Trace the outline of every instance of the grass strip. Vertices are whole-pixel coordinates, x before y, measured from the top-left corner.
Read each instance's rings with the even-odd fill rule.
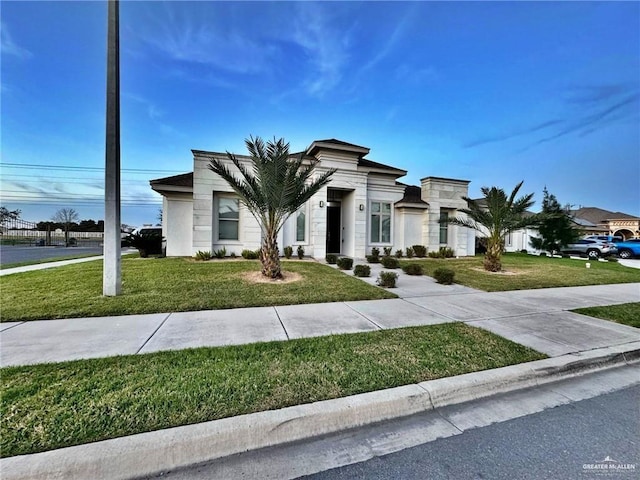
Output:
[[[395,298],[394,294],[321,264],[309,261],[283,261],[283,270],[301,275],[302,280],[284,284],[254,283],[245,279],[244,274],[260,271],[260,262],[247,260],[198,262],[182,258],[124,258],[122,262],[122,295],[115,297],[103,297],[102,292],[102,262],[90,262],[0,277],[2,288],[2,321],[22,321],[29,320],[204,310],[373,299]]]
[[[485,331],[459,323],[449,324],[226,347],[194,349],[2,369],[2,392],[0,429],[1,455],[8,456],[31,453],[143,432],[340,397],[545,358],[542,354]]]
[[[423,266],[424,274],[431,276],[437,267],[446,267],[455,271],[455,283],[486,291],[503,291],[544,288],[640,282],[640,269],[625,267],[616,262],[608,262],[590,261],[590,269],[585,268],[585,260],[543,257],[517,253],[512,253],[502,256],[503,272],[493,273],[485,271],[482,266],[483,256],[443,259],[402,259],[401,266],[411,263],[418,263]]]
[[[608,320],[634,327],[640,328],[640,302],[636,302],[634,303],[630,303],[615,305],[582,308],[573,310],[573,312],[594,317]]]

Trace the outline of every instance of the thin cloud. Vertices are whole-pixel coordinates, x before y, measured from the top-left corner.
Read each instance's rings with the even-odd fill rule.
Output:
[[[481,145],[504,141],[513,138],[537,132],[555,125],[561,124],[563,120],[555,119],[547,121],[512,132],[501,135],[491,136],[478,139],[463,144],[463,148],[472,148]]]
[[[587,104],[598,103],[616,96],[622,94],[629,92],[629,86],[625,84],[612,84],[608,85],[574,86],[566,89],[566,101],[573,104]]]
[[[4,22],[0,22],[0,51],[2,54],[11,55],[23,59],[28,59],[34,56],[30,51],[25,48],[21,47],[14,42],[10,34],[6,24]]]

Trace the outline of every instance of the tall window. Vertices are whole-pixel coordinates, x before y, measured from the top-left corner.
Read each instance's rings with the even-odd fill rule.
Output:
[[[390,243],[391,239],[391,204],[384,202],[371,202],[371,243]]]
[[[305,242],[306,224],[306,216],[304,208],[297,212],[296,217],[296,242]]]
[[[448,244],[448,223],[446,223],[448,219],[448,212],[444,211],[440,211],[440,227],[439,244]]]
[[[231,198],[221,197],[218,200],[218,240],[239,240],[239,200]]]

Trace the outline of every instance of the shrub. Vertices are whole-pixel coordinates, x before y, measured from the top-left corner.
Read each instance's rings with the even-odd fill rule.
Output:
[[[78,245],[78,242],[76,238],[72,237],[70,239],[69,237],[68,245],[66,246],[70,247],[74,247]]]
[[[241,256],[244,258],[249,260],[258,259],[259,257],[259,250],[253,251],[255,250],[250,250],[246,249],[241,251]]]
[[[406,250],[406,256],[409,258],[413,258],[414,254],[414,251],[412,247],[407,247]]]
[[[392,247],[385,247],[383,248],[384,256],[390,256],[392,251]]]
[[[394,269],[399,267],[399,261],[397,258],[389,256],[384,256],[380,261],[380,262],[385,268]]]
[[[145,258],[151,254],[162,254],[162,236],[158,233],[135,233],[128,236],[128,244],[139,251],[140,257]]]
[[[371,272],[370,266],[362,264],[359,264],[354,267],[354,275],[358,277],[369,277]]]
[[[304,257],[305,252],[304,247],[300,245],[297,249],[297,255],[299,259],[303,259]]]
[[[353,264],[353,258],[343,257],[337,260],[337,265],[339,269],[344,270],[349,270],[352,268]]]
[[[439,252],[433,251],[429,252],[428,253],[428,257],[431,258],[439,258]]]
[[[214,256],[219,259],[221,259],[225,257],[226,255],[226,248],[224,247],[220,249],[214,251]]]
[[[338,259],[338,256],[335,254],[327,254],[325,258],[326,262],[329,264],[336,264]]]
[[[440,247],[438,252],[441,259],[442,258],[450,258],[454,257],[454,252],[452,248],[448,247]]]
[[[212,255],[211,251],[197,251],[195,255],[195,259],[198,261],[206,261],[211,259]]]
[[[394,272],[381,271],[376,282],[379,286],[387,288],[393,288],[396,286],[396,282],[398,277],[398,274]]]
[[[369,263],[380,263],[380,257],[376,255],[369,255],[365,257]]]
[[[379,248],[375,247],[374,246],[371,250],[371,255],[374,256],[378,257],[380,255],[380,251]]]
[[[399,250],[396,250],[395,254],[396,258],[402,258],[403,256],[403,250],[401,249],[397,249]]]
[[[436,281],[441,284],[450,285],[453,283],[455,275],[454,271],[448,268],[441,267],[434,270],[433,276]]]
[[[423,268],[420,264],[414,263],[410,263],[406,265],[401,269],[407,274],[410,275],[423,275]]]
[[[293,247],[291,246],[288,246],[284,247],[284,254],[287,259],[290,259],[293,253]]]
[[[415,245],[412,247],[416,257],[423,258],[425,257],[427,253],[427,249],[425,246],[421,245]]]
[[[237,256],[235,252],[231,252],[230,254],[230,258],[236,258]]]

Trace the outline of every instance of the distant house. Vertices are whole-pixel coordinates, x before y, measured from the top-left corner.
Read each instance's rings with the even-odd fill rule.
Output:
[[[398,181],[407,171],[364,158],[371,152],[368,148],[333,139],[313,141],[305,151],[296,153],[316,163],[315,170],[320,173],[332,167],[337,169],[330,182],[287,221],[279,235],[278,244],[281,250],[286,246],[303,246],[306,255],[323,259],[328,252],[361,259],[374,248],[398,250],[418,244],[437,251],[440,246],[451,247],[457,256],[475,255],[475,235],[472,230],[439,222],[446,217],[459,215],[458,209],[467,207],[462,197],[468,195],[469,181],[425,176],[419,186],[409,186]],[[149,181],[151,188],[163,196],[163,233],[167,240],[167,256],[192,256],[198,251],[226,249],[227,254],[239,254],[245,249],[257,250],[261,243],[260,226],[226,182],[207,167],[213,157],[227,161],[231,171],[235,169],[225,153],[193,150],[193,172]],[[249,165],[250,157],[237,155],[239,159]]]
[[[594,207],[583,207],[571,211],[572,216],[581,229],[586,234],[599,234],[620,236],[626,240],[632,238],[640,238],[640,217],[620,212],[613,212]]]

